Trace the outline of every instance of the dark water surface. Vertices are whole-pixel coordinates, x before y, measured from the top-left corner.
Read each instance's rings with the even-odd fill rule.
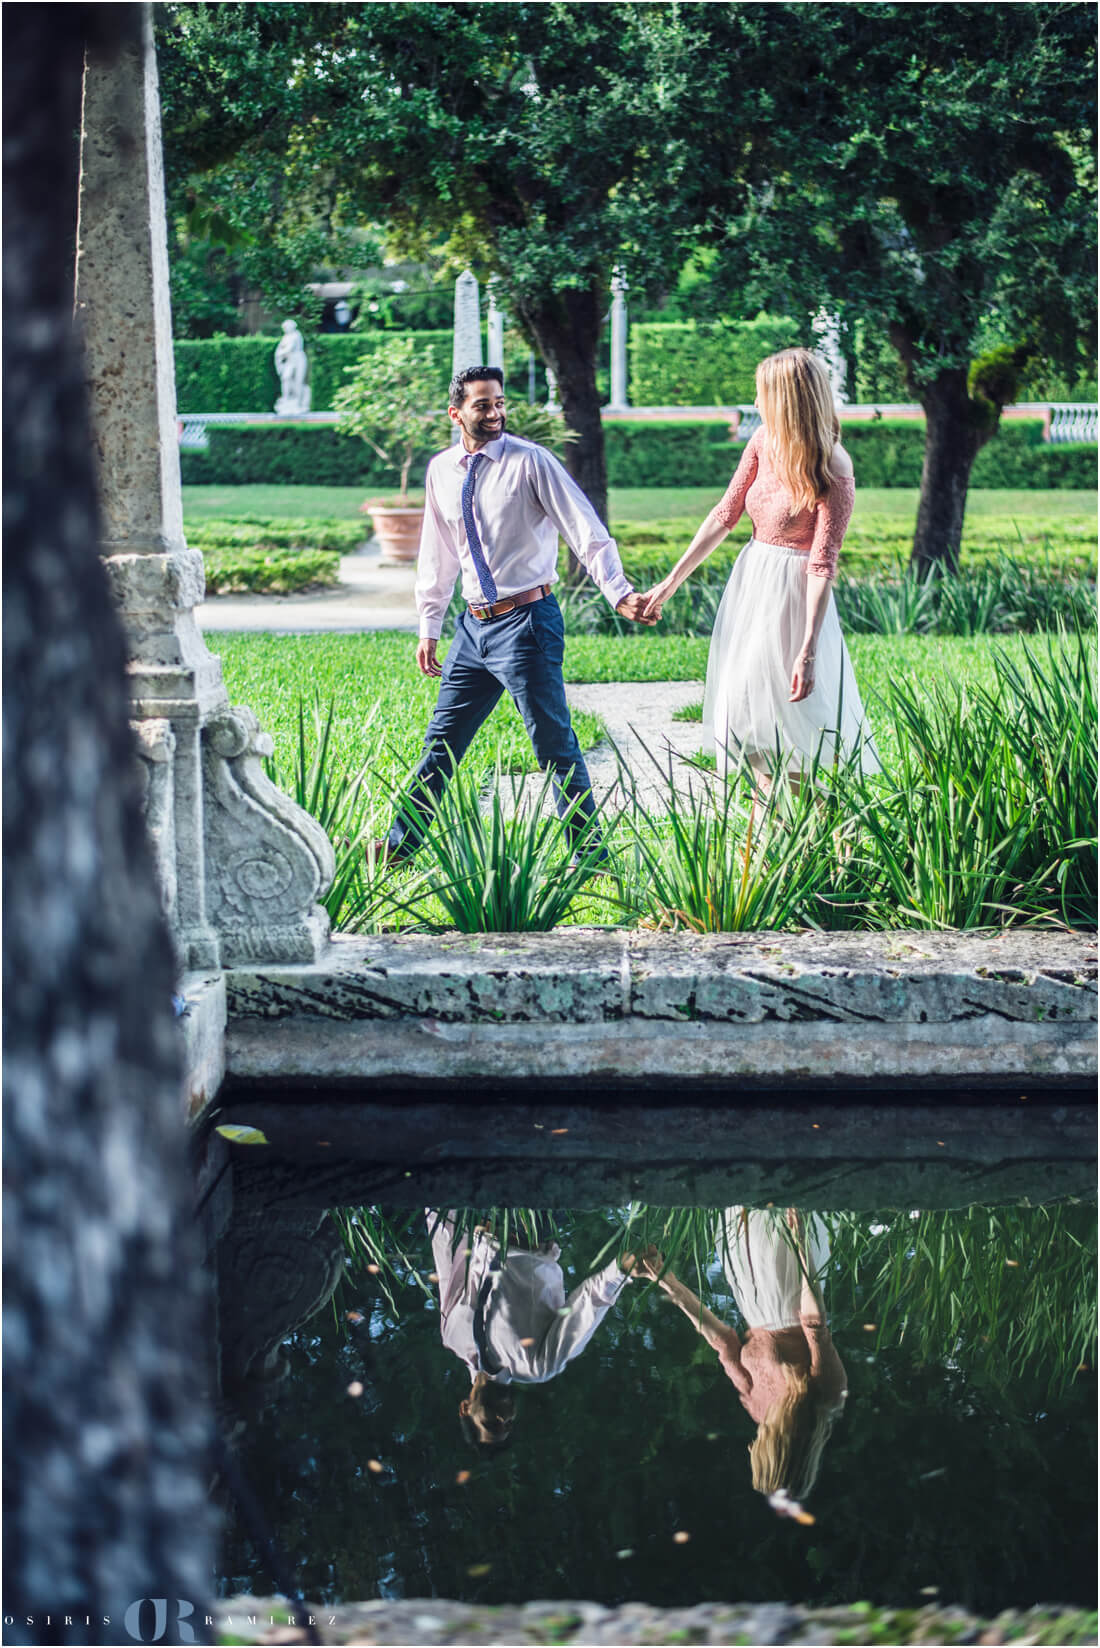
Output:
[[[547,1383],[517,1387],[510,1446],[486,1458],[463,1439],[457,1408],[472,1386],[468,1366],[442,1343],[433,1257],[422,1209],[374,1209],[349,1226],[347,1209],[300,1222],[292,1236],[254,1216],[249,1239],[261,1257],[222,1294],[220,1338],[227,1386],[225,1418],[237,1459],[302,1593],[316,1601],[437,1596],[482,1603],[560,1598],[662,1604],[766,1600],[918,1606],[936,1597],[983,1613],[1040,1602],[1095,1603],[1096,1392],[1091,1347],[1078,1368],[1095,1314],[1095,1212],[1088,1207],[827,1217],[833,1246],[822,1284],[832,1338],[847,1377],[848,1396],[804,1505],[812,1523],[778,1516],[751,1483],[748,1448],[757,1430],[713,1349],[656,1284],[628,1283],[583,1350]],[[525,1241],[553,1231],[567,1291],[625,1249],[653,1240],[720,1321],[745,1329],[712,1240],[721,1214],[643,1212],[624,1238],[625,1209],[555,1214]],[[226,1519],[218,1591],[271,1594],[278,1579],[222,1483]],[[300,1320],[340,1271],[336,1294],[294,1332],[280,1333],[278,1319]],[[274,1348],[263,1380],[250,1350],[261,1341]],[[240,1253],[240,1231],[229,1227],[222,1254]],[[338,1232],[344,1224],[356,1255],[345,1260]]]

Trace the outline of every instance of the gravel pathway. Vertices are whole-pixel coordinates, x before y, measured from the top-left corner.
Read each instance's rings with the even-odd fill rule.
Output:
[[[607,736],[584,753],[597,803],[613,812],[630,798],[648,811],[660,811],[666,804],[669,769],[680,786],[692,772],[685,762],[700,753],[704,746],[701,722],[674,720],[675,711],[702,702],[703,682],[600,683],[568,684],[567,695],[571,712],[592,712],[603,720]],[[525,778],[514,777],[503,786],[506,812],[534,804],[544,789],[543,775],[533,773]],[[632,777],[629,790],[620,781],[620,760]]]
[[[644,682],[569,685],[567,694],[571,710],[593,712],[603,720],[609,736],[585,755],[597,802],[622,800],[622,791],[615,792],[620,777],[616,750],[635,780],[638,801],[647,808],[657,808],[668,785],[664,777],[671,763],[674,776],[684,774],[684,758],[698,755],[703,749],[702,725],[697,721],[675,721],[674,712],[702,701],[703,682]]]

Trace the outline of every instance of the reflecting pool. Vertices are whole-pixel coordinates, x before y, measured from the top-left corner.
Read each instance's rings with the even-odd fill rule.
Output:
[[[871,1214],[742,1207],[732,1198],[725,1208],[664,1210],[641,1204],[593,1211],[368,1207],[309,1214],[254,1209],[225,1232],[218,1257],[223,1419],[236,1461],[301,1593],[318,1601],[436,1596],[485,1603],[551,1598],[675,1605],[720,1599],[919,1606],[936,1597],[981,1613],[1042,1602],[1094,1604],[1096,1543],[1095,1210],[1081,1205]],[[226,1516],[220,1595],[278,1589],[272,1561],[223,1480],[217,1488]]]

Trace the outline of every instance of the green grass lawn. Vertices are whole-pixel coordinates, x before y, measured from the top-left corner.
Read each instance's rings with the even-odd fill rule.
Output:
[[[252,486],[188,486],[183,489],[185,519],[196,522],[245,516],[357,520],[366,492],[361,488],[256,485]],[[968,494],[968,520],[1007,516],[1030,520],[1067,520],[1077,517],[1095,522],[1096,496],[1092,491],[1020,490],[973,490]],[[701,521],[722,494],[711,488],[611,489],[609,509],[613,523],[684,517]],[[857,490],[855,525],[866,516],[884,516],[907,527],[915,521],[918,493],[914,488]]]
[[[223,633],[212,640],[222,660],[231,701],[249,704],[274,739],[279,773],[289,773],[297,749],[299,699],[324,710],[335,701],[333,747],[337,766],[358,766],[369,760],[386,782],[397,778],[415,763],[438,688],[414,666],[415,643],[409,635],[377,632],[358,635],[298,636]],[[919,687],[967,681],[992,685],[997,654],[1018,659],[1026,642],[1041,645],[1041,637],[964,638],[851,636],[850,649],[860,688],[869,709],[891,679]],[[568,637],[564,672],[569,683],[701,681],[705,678],[708,639],[646,635],[635,637]],[[467,757],[477,771],[488,771],[496,758],[510,771],[533,771],[535,765],[524,727],[510,700],[504,698],[482,730]],[[603,731],[597,716],[578,714],[574,722],[582,747],[591,748]]]
[[[294,530],[311,548],[350,551],[358,544],[359,489],[255,486],[251,487],[191,487],[184,490],[185,519],[196,543],[208,554],[212,580],[220,588],[260,588],[271,549],[244,564],[252,537],[258,545],[266,529],[231,525],[243,518],[296,522]],[[962,555],[963,569],[1006,552],[1014,558],[1060,574],[1092,575],[1096,562],[1096,497],[1090,492],[975,490],[969,496]],[[673,565],[720,494],[716,489],[654,489],[611,490],[609,511],[628,575],[643,588]],[[841,558],[844,574],[858,578],[901,570],[909,559],[918,498],[916,489],[869,489],[859,493]],[[746,520],[725,540],[708,563],[708,571],[721,577],[729,568],[752,528]],[[284,551],[272,576],[281,578],[284,588],[298,587],[293,557]],[[309,522],[317,523],[312,540]]]
[[[1094,914],[1095,656],[1090,644],[1039,635],[992,638],[852,636],[853,660],[884,770],[868,782],[841,768],[842,809],[861,839],[851,858],[836,858],[833,824],[809,794],[793,838],[778,814],[755,847],[752,876],[745,881],[748,850],[743,795],[675,800],[677,826],[664,807],[609,818],[619,879],[560,897],[549,923],[605,924],[643,918],[696,924],[699,930],[796,925],[921,925],[966,927],[1000,921],[1007,910],[1081,924]],[[329,823],[341,867],[328,901],[341,926],[370,930],[411,923],[474,930],[531,925],[530,900],[550,895],[562,847],[552,842],[538,870],[529,849],[502,844],[557,825],[551,815],[485,816],[478,790],[496,762],[508,771],[531,771],[533,758],[520,720],[507,700],[492,715],[470,750],[449,826],[438,825],[415,867],[371,872],[360,843],[378,837],[392,816],[395,795],[416,761],[437,688],[416,670],[410,636],[369,634],[328,636],[222,635],[217,642],[231,699],[248,703],[274,738],[277,779],[294,794],[301,703],[306,704],[305,768],[318,744],[312,724],[331,710],[331,739],[324,771],[336,804]],[[571,637],[566,645],[569,680],[633,680],[644,698],[647,680],[702,680],[708,642],[693,637]],[[587,749],[600,735],[596,716],[576,716],[577,734]],[[1038,675],[1023,667],[1019,693],[1010,680],[1029,652],[1038,660]],[[362,770],[362,789],[349,796],[343,778]]]

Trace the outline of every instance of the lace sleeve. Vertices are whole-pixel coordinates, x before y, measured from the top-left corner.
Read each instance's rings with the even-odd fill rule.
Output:
[[[758,467],[759,440],[761,431],[757,430],[749,440],[725,495],[712,512],[712,517],[729,530],[734,527],[744,511],[746,495],[756,476]]]
[[[839,552],[853,510],[855,492],[854,481],[850,476],[837,479],[825,497],[818,502],[813,538],[808,559],[807,574],[835,579]]]

